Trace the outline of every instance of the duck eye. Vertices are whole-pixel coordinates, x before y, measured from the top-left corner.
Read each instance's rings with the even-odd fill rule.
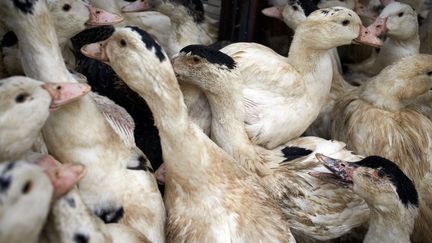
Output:
[[[404,14],[404,12],[400,12],[398,15],[398,17],[402,17]]]
[[[17,95],[15,99],[16,103],[21,103],[25,102],[30,95],[31,94],[26,93],[22,93],[18,95]]]
[[[126,40],[122,39],[120,40],[120,44],[122,47],[126,47],[127,45],[127,44]]]
[[[193,57],[193,61],[196,63],[197,63],[201,60],[197,57]]]
[[[344,20],[342,23],[343,26],[347,26],[350,22],[349,20]]]
[[[377,174],[378,174],[379,177],[382,178],[386,175],[385,174],[384,170],[380,169]]]
[[[25,194],[29,193],[32,188],[32,183],[31,181],[27,181],[23,186],[21,191],[22,191],[23,194]]]
[[[70,10],[71,9],[71,5],[69,4],[64,4],[62,8],[62,10],[66,12]]]
[[[293,6],[293,9],[296,11],[298,11],[298,7],[297,6]]]
[[[429,71],[427,74],[428,76],[432,76],[432,71]]]

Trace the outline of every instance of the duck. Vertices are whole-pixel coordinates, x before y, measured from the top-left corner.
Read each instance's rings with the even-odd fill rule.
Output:
[[[50,211],[39,238],[38,242],[42,243],[47,242],[135,242],[150,242],[145,236],[135,230],[118,223],[106,224],[89,210],[82,199],[77,188],[72,188],[66,193],[52,202]],[[63,167],[68,165],[63,165],[50,155],[44,155],[35,162],[45,168]],[[66,173],[51,173],[51,178],[60,174],[64,175]],[[60,183],[53,183],[54,185]]]
[[[66,167],[50,168],[50,173],[57,174],[54,179],[55,183],[51,183],[48,173],[39,165],[25,160],[8,160],[0,164],[0,178],[1,186],[0,199],[1,203],[0,208],[0,238],[1,242],[36,242],[42,229],[50,209],[51,202],[61,196],[60,190],[64,193],[71,189],[82,174],[84,170],[83,165],[75,165]]]
[[[171,47],[166,49],[170,57],[177,53],[181,48],[191,44],[197,44],[210,45],[217,41],[217,29],[210,23],[210,19],[205,15],[204,10],[203,3],[199,0],[176,1],[170,0],[138,0],[122,7],[122,12],[126,13],[133,12],[151,10],[155,10],[169,17],[171,21],[171,30],[168,32],[172,34],[170,40],[172,42]]]
[[[111,36],[114,31],[114,26],[101,26],[90,29],[86,29],[71,39],[74,49],[77,65],[76,71],[82,74],[86,77],[87,83],[92,86],[92,90],[100,95],[107,97],[129,113],[135,124],[133,130],[129,122],[125,123],[119,120],[125,120],[126,114],[121,118],[117,120],[116,124],[122,124],[120,129],[114,129],[118,131],[126,131],[126,133],[121,132],[121,137],[129,141],[128,144],[134,144],[131,139],[135,140],[136,145],[146,156],[150,161],[152,166],[156,171],[163,162],[160,141],[158,131],[154,124],[153,116],[146,102],[140,96],[130,89],[112,69],[110,66],[93,59],[87,57],[81,54],[80,50],[84,45],[103,40]],[[103,107],[98,106],[102,113],[107,110]],[[109,117],[114,117],[118,115],[110,113]],[[127,134],[133,131],[133,138]],[[112,119],[108,118],[110,125]]]
[[[75,60],[71,49],[70,38],[86,28],[103,25],[116,24],[123,21],[123,17],[119,15],[108,12],[102,9],[97,8],[81,0],[55,0],[53,1],[48,1],[49,11],[53,17],[54,25],[59,42],[60,47],[67,66],[71,70],[75,68]],[[2,45],[3,48],[5,69],[9,75],[20,75],[24,74],[19,57],[19,53],[18,40],[12,30],[5,34],[4,39],[8,40],[6,45]]]
[[[330,55],[333,66],[333,74],[331,84],[330,92],[326,99],[325,103],[322,107],[318,116],[312,124],[307,129],[304,134],[310,136],[318,136],[326,139],[330,139],[331,112],[333,108],[335,100],[347,91],[354,88],[350,83],[346,82],[341,74],[342,72],[342,65],[336,48],[330,49]],[[264,15],[282,20],[289,27],[294,30],[303,22],[310,13],[318,8],[310,0],[304,0],[300,1],[288,1],[288,3],[282,7],[276,6],[261,10]]]
[[[379,156],[369,156],[359,161],[353,162],[347,162],[342,160],[336,159],[320,154],[316,154],[317,158],[328,168],[332,171],[338,184],[352,189],[352,191],[364,199],[370,208],[369,228],[363,242],[366,243],[378,242],[389,243],[395,242],[404,243],[411,243],[410,236],[414,228],[415,221],[419,213],[419,199],[417,189],[413,182],[394,162]]]
[[[234,43],[220,50],[231,56],[237,63],[243,84],[243,94],[245,102],[245,117],[246,129],[253,143],[272,149],[281,144],[304,133],[311,123],[316,119],[323,104],[330,91],[332,76],[332,63],[327,51],[337,46],[349,44],[353,41],[360,41],[379,46],[382,42],[374,36],[366,34],[366,28],[362,26],[359,17],[351,10],[339,7],[317,10],[309,15],[305,21],[297,27],[288,57],[280,56],[269,48],[255,43]],[[261,65],[262,60],[266,60],[267,65]],[[332,28],[332,34],[326,31],[328,28]]]
[[[147,158],[138,148],[128,148],[107,122],[90,97],[83,97],[79,100],[63,107],[50,115],[42,130],[44,139],[50,154],[63,163],[82,163],[86,168],[86,175],[78,182],[79,191],[87,207],[107,223],[119,223],[136,230],[144,235],[153,242],[165,242],[164,227],[166,218],[164,205],[154,177],[153,170]],[[26,5],[16,5],[8,1],[1,1],[0,6],[2,19],[18,37],[23,55],[21,59],[27,76],[48,82],[54,79],[69,83],[78,83],[69,73],[65,66],[59,47],[52,21],[45,1],[39,1]]]
[[[8,160],[17,160],[22,158],[31,148],[48,118],[51,110],[53,112],[63,106],[75,101],[90,91],[90,87],[86,84],[43,83],[43,82],[22,76],[14,76],[0,80],[0,110],[2,115],[0,117],[0,162]]]
[[[109,64],[128,86],[144,98],[152,111],[160,135],[164,161],[166,166],[166,179],[164,200],[167,212],[166,241],[171,242],[213,242],[226,241],[241,242],[260,241],[283,242],[295,242],[290,230],[285,225],[282,212],[255,177],[236,164],[234,160],[206,136],[198,126],[189,119],[186,106],[168,56],[149,34],[137,27],[116,28],[112,36],[104,41],[87,45],[81,49],[84,54]]]
[[[289,224],[297,240],[307,237],[317,240],[328,240],[342,236],[353,228],[361,225],[367,221],[368,208],[362,200],[348,190],[339,188],[330,183],[325,183],[308,174],[310,172],[327,170],[315,159],[314,154],[318,151],[331,154],[340,158],[347,158],[355,160],[362,156],[351,155],[351,151],[344,149],[345,144],[335,141],[330,141],[316,137],[303,137],[294,139],[283,145],[271,150],[254,145],[248,138],[243,120],[244,110],[240,89],[240,75],[232,58],[221,52],[202,45],[192,45],[182,49],[179,55],[172,59],[174,70],[177,76],[188,80],[202,89],[206,95],[211,107],[212,115],[212,129],[211,133],[213,141],[234,158],[236,162],[252,173],[256,173],[265,187],[276,200],[289,219]],[[326,217],[325,221],[319,220]]]
[[[432,129],[432,124],[429,118],[416,109],[410,108],[406,101],[414,98],[429,91],[432,87],[432,55],[418,54],[403,58],[399,61],[385,68],[376,76],[355,90],[346,94],[338,99],[334,107],[331,133],[333,138],[346,142],[349,149],[364,155],[379,155],[395,162],[406,175],[412,179],[418,188],[423,187],[430,188],[425,177],[431,170],[431,162],[429,158],[431,144],[430,140]],[[418,220],[431,223],[432,215],[425,210],[428,204],[421,199],[426,195],[420,194],[420,213]],[[428,230],[420,232],[414,229],[414,238],[418,234],[430,235],[420,240],[424,242],[432,239]]]
[[[363,82],[378,74],[382,69],[391,64],[406,56],[417,54],[419,53],[420,45],[418,26],[417,13],[410,5],[398,2],[392,2],[385,7],[373,24],[368,27],[369,31],[378,35],[385,34],[387,37],[379,51],[376,55],[373,55],[368,59],[358,64],[348,65],[347,66],[351,72],[344,76],[346,79],[353,82]],[[364,74],[362,75],[356,74],[357,73]]]

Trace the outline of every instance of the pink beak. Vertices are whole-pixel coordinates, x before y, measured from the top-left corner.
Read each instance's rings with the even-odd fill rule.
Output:
[[[263,9],[261,10],[262,14],[268,17],[270,17],[278,19],[283,20],[283,17],[282,13],[285,5],[281,5],[283,6],[275,6]]]
[[[88,7],[90,14],[89,19],[86,23],[87,25],[94,26],[109,25],[113,25],[121,22],[125,19],[122,16],[112,13],[106,11],[89,5],[86,7]]]
[[[50,107],[50,110],[55,110],[59,107],[65,105],[74,101],[86,94],[92,89],[89,85],[81,83],[46,83],[41,86],[50,94],[52,99]]]
[[[53,199],[55,200],[59,198],[71,190],[79,180],[83,177],[85,173],[85,169],[84,165],[78,164],[62,164],[60,163],[50,155],[44,155],[34,162],[43,168],[44,168],[46,174],[50,180],[53,187]]]
[[[165,178],[166,170],[165,163],[162,163],[156,171],[155,174],[156,179],[158,183],[158,184],[163,185],[165,184]]]
[[[89,44],[86,45],[81,48],[81,53],[86,56],[103,62],[107,64],[109,64],[109,58],[106,53],[105,48],[107,44],[109,39],[103,41]]]
[[[369,26],[367,28],[369,32],[377,36],[379,36],[386,33],[387,31],[386,23],[387,19],[387,17],[383,18],[379,17],[374,21],[374,23]]]
[[[368,45],[375,47],[381,47],[383,43],[375,34],[369,31],[368,30],[367,28],[362,25],[360,25],[359,36],[355,39],[352,41],[355,43],[363,44]]]
[[[150,3],[146,0],[138,0],[136,1],[126,5],[121,8],[121,11],[125,13],[130,12],[134,12],[145,11],[151,9],[151,7]]]

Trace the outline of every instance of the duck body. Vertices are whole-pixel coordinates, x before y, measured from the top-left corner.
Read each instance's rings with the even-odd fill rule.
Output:
[[[268,48],[257,44],[241,43],[232,44],[220,50],[231,56],[236,62],[241,75],[241,79],[244,85],[243,92],[246,110],[245,121],[247,131],[252,142],[271,149],[293,138],[300,136],[317,117],[322,105],[329,93],[331,87],[332,73],[332,62],[328,51],[335,46],[349,43],[365,28],[360,29],[353,23],[362,23],[353,11],[343,8],[328,9],[318,10],[309,15],[307,19],[298,26],[287,58],[280,56]],[[323,31],[333,24],[341,34],[340,39],[327,36]],[[347,28],[340,28],[335,24],[339,21],[346,21],[347,26],[352,26],[357,31]],[[319,42],[312,43],[318,38],[314,35],[320,35]],[[266,60],[266,65],[262,65],[262,60]],[[331,23],[329,19],[336,19]],[[349,40],[348,36],[354,38]]]

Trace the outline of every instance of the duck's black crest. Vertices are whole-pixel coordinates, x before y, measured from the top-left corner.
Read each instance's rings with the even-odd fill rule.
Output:
[[[282,152],[285,158],[286,158],[283,162],[294,160],[301,157],[306,156],[312,153],[312,151],[304,148],[298,147],[290,147],[288,146],[283,149],[282,148]]]
[[[16,8],[17,8],[21,11],[26,14],[33,14],[34,8],[34,4],[39,0],[11,0]]]
[[[418,194],[416,189],[411,179],[406,176],[400,169],[396,164],[389,160],[378,156],[370,156],[356,163],[357,165],[376,169],[377,168],[381,168],[390,179],[396,188],[397,193],[400,199],[405,206],[408,206],[408,203],[418,207]]]
[[[179,3],[182,5],[186,8],[188,12],[193,18],[196,23],[202,23],[204,20],[205,19],[204,14],[204,8],[203,4],[201,0],[175,0],[173,1]]]
[[[127,28],[129,28],[141,35],[141,39],[145,44],[147,49],[151,51],[153,47],[155,49],[156,53],[155,53],[159,60],[162,62],[166,59],[166,57],[161,47],[148,33],[141,29],[137,27],[133,26],[127,26]]]
[[[77,243],[88,243],[89,241],[89,236],[81,233],[75,233],[73,237],[74,242]]]
[[[301,6],[306,16],[310,16],[308,15],[318,9],[317,5],[310,0],[292,0],[288,3],[290,4],[294,3],[294,2]]]
[[[209,62],[215,64],[223,65],[225,66],[230,70],[235,68],[236,64],[234,60],[229,56],[224,53],[204,45],[189,45],[180,50],[180,53],[190,53],[193,55],[195,55],[205,59]]]
[[[3,38],[0,44],[1,47],[10,47],[15,45],[18,44],[18,39],[16,35],[13,31],[8,31],[3,37]]]

